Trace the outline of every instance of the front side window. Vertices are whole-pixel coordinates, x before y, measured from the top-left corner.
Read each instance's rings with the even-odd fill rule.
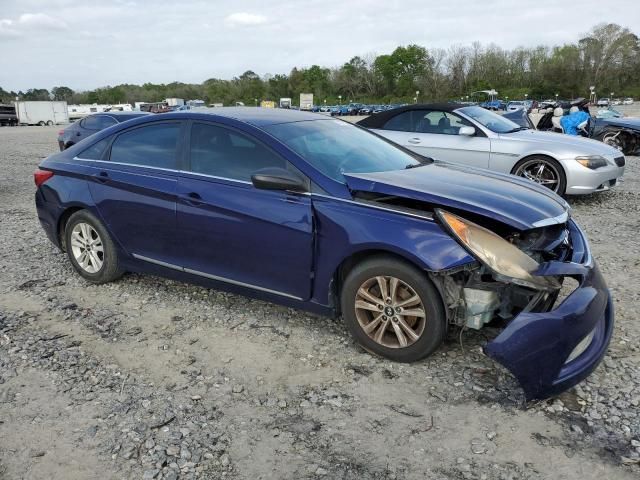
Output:
[[[180,123],[164,123],[145,126],[124,132],[117,137],[111,146],[110,160],[114,162],[160,168],[177,169],[177,150],[180,127]]]
[[[472,126],[469,122],[454,114],[449,112],[434,110],[410,110],[399,114],[387,121],[384,127],[385,130],[390,130],[421,133],[452,135],[457,135],[461,126]]]
[[[487,110],[481,107],[473,106],[460,108],[459,112],[463,113],[490,130],[496,133],[509,133],[517,131],[523,128],[510,120],[505,118],[502,116]]]
[[[287,168],[287,161],[259,142],[245,135],[221,126],[201,123],[194,123],[191,128],[190,145],[190,164],[192,172],[236,180],[251,181],[251,176],[258,170],[269,167]]]
[[[266,131],[285,144],[321,173],[334,180],[344,184],[344,173],[366,173],[399,170],[424,163],[417,157],[364,129],[340,120],[313,120],[271,125],[264,127]]]

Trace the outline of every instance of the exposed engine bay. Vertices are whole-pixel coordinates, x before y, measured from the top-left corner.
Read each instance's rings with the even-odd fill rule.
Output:
[[[490,268],[482,262],[478,261],[472,264],[446,271],[430,272],[430,276],[438,288],[445,303],[449,324],[472,329],[480,329],[485,325],[496,319],[507,322],[523,312],[541,312],[548,311],[554,306],[564,279],[552,277],[545,288],[536,288],[500,274]],[[539,264],[549,261],[567,261],[571,256],[571,244],[569,230],[566,224],[556,224],[524,231],[517,231],[497,222],[481,217],[474,217],[465,211],[464,216],[471,219],[505,240]],[[368,192],[357,192],[356,197],[361,201],[386,205],[385,207],[428,218],[437,217],[437,207],[420,201],[396,196],[385,196]]]

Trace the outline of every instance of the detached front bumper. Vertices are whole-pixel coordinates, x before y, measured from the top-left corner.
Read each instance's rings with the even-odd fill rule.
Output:
[[[523,389],[528,400],[544,398],[555,395],[572,387],[587,377],[597,366],[605,355],[612,335],[614,324],[613,300],[603,278],[591,255],[586,238],[578,226],[571,219],[568,224],[573,252],[570,262],[551,261],[541,265],[537,275],[573,276],[580,284],[557,308],[547,312],[524,312],[513,319],[500,335],[483,347],[485,354],[502,364],[516,377]],[[568,361],[575,348],[588,336],[592,336],[591,341],[578,356]]]

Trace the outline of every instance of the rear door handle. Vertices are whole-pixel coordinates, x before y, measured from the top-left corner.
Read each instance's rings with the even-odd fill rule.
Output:
[[[408,139],[408,142],[413,144],[417,144],[421,143],[421,142],[420,138],[414,137]]]
[[[107,172],[103,171],[101,171],[101,172],[93,176],[95,177],[98,182],[103,183],[107,183],[105,182],[109,181],[109,176]]]

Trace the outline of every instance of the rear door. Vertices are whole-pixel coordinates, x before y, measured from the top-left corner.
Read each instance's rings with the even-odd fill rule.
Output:
[[[426,110],[410,110],[402,112],[388,120],[379,133],[393,141],[419,154],[448,162],[484,168],[489,167],[490,151],[490,141],[483,132],[468,121],[452,112],[424,109]],[[464,126],[476,128],[475,136],[458,135],[459,129]]]
[[[313,226],[310,196],[306,193],[255,189],[251,182],[251,175],[260,169],[270,167],[287,168],[304,177],[285,159],[251,135],[225,125],[195,121],[191,127],[188,150],[188,172],[183,172],[178,183],[177,227],[180,237],[180,263],[188,272],[221,281],[298,299],[306,299],[310,297],[313,251]]]
[[[80,154],[79,157],[102,156],[97,160],[92,161],[92,173],[89,184],[91,194],[101,216],[116,239],[127,252],[135,257],[150,261],[174,263],[176,259],[175,229],[176,225],[176,195],[178,159],[182,147],[183,123],[178,121],[149,124],[126,130],[116,135],[105,153]]]

